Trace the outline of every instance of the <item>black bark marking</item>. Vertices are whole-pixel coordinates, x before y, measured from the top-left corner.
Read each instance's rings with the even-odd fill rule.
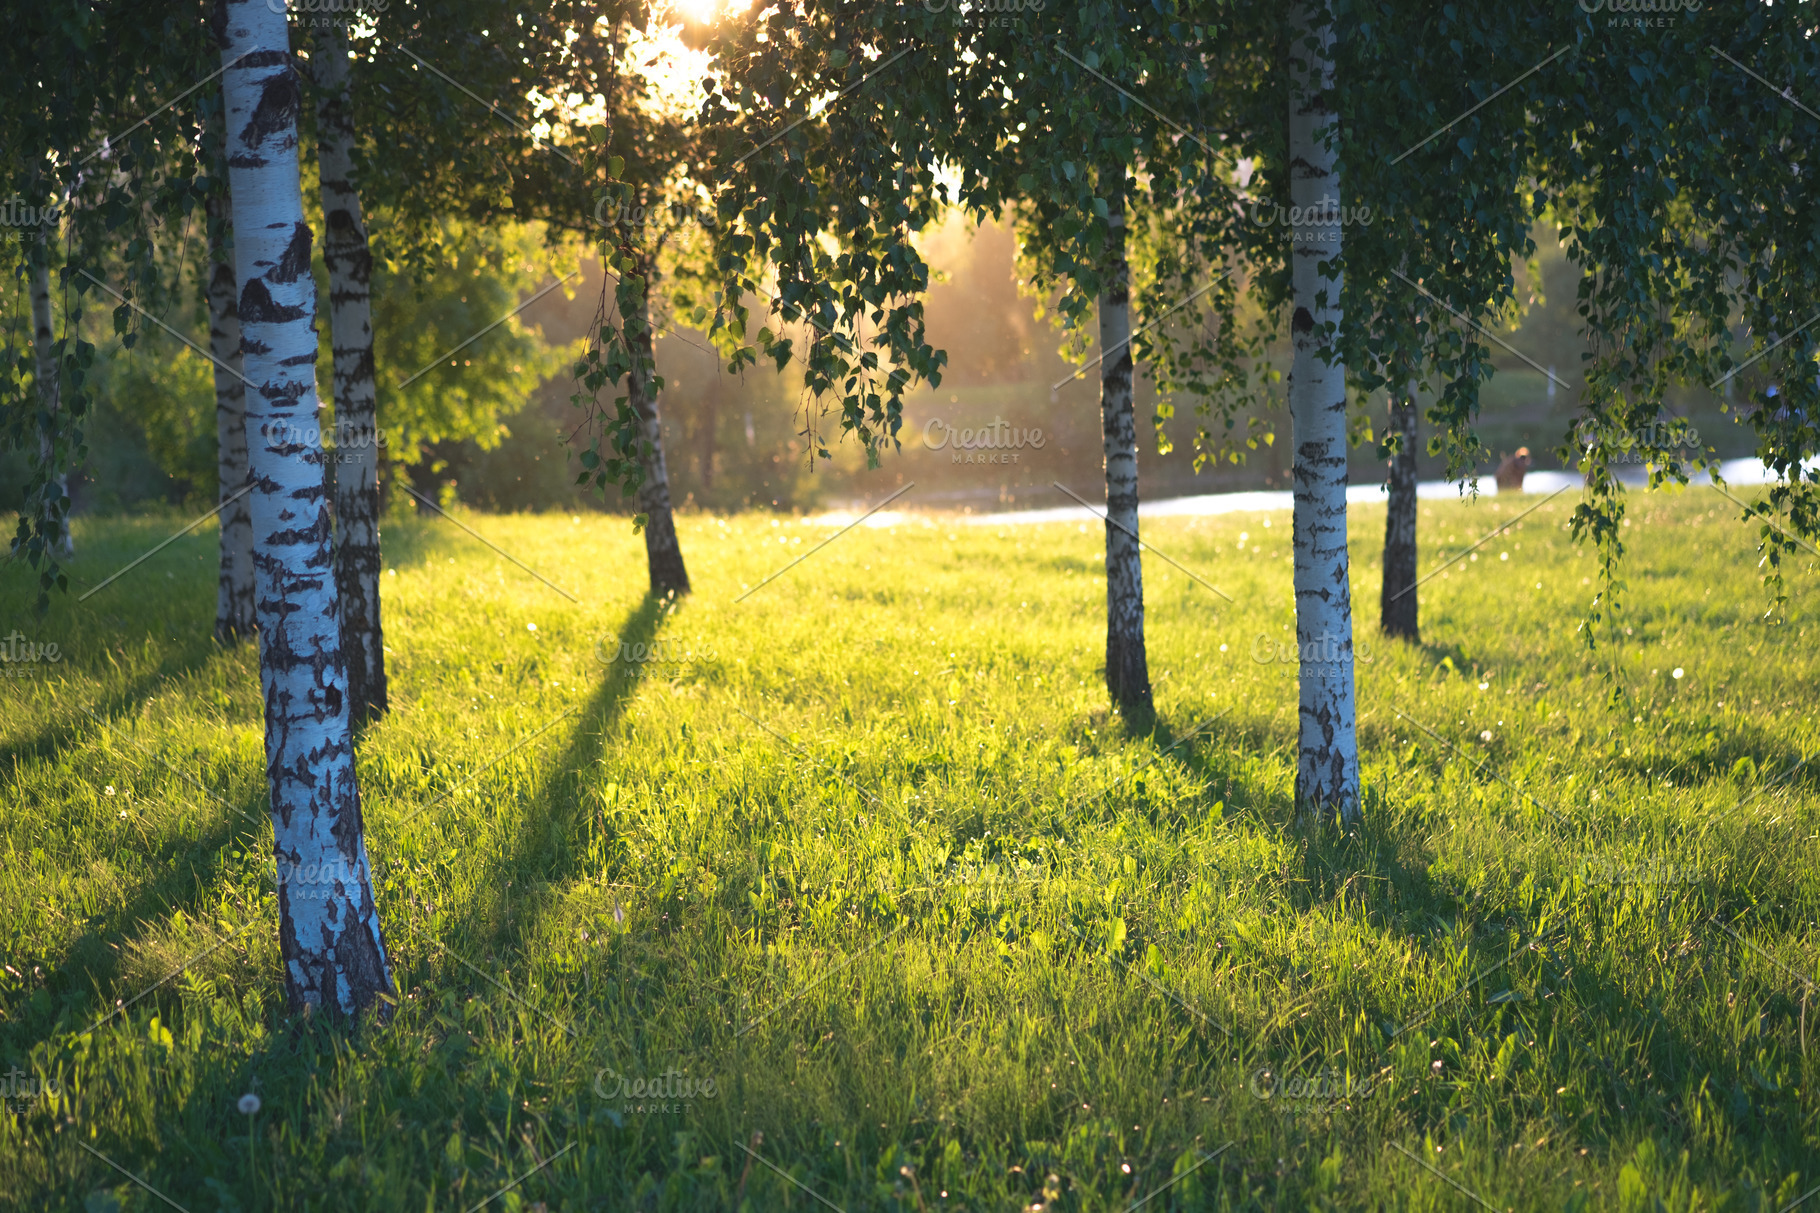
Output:
[[[1315,326],[1311,313],[1306,307],[1297,307],[1292,320],[1292,333],[1298,333],[1312,332]]]
[[[289,284],[310,272],[312,235],[308,225],[300,222],[294,226],[291,238],[277,265],[268,276],[274,283]]]
[[[242,61],[242,67],[283,66],[261,83],[260,100],[238,138],[248,150],[255,149],[274,134],[294,139],[301,106],[300,86],[295,73],[290,67],[288,57],[277,51],[265,51],[252,54]],[[273,56],[277,57],[277,63],[270,62]]]
[[[278,304],[272,297],[264,282],[258,278],[252,278],[247,281],[237,305],[237,312],[243,324],[283,324],[303,317],[306,313],[305,308]],[[252,343],[245,343],[245,348],[249,351],[253,349]],[[260,351],[264,352],[268,347],[261,346]]]

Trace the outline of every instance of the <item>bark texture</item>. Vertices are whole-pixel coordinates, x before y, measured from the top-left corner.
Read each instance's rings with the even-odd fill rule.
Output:
[[[335,575],[341,614],[342,649],[347,663],[352,718],[357,723],[384,713],[388,700],[380,606],[379,464],[375,368],[370,312],[371,254],[360,202],[352,181],[354,138],[348,46],[343,28],[332,23],[317,31],[313,71],[316,85],[321,199],[325,223],[323,254],[328,272],[336,426],[334,455]]]
[[[627,326],[629,340],[634,348],[634,366],[628,375],[629,402],[639,416],[647,453],[644,459],[644,481],[638,492],[639,511],[647,516],[644,531],[651,594],[660,596],[673,592],[679,595],[690,593],[690,584],[675,527],[654,378],[654,342],[649,316],[648,287],[638,295],[637,314]],[[653,280],[648,271],[644,279],[648,284]]]
[[[52,418],[61,410],[61,388],[51,296],[49,266],[54,233],[46,227],[40,233],[42,257],[31,268],[29,289],[32,313],[35,366],[35,385],[41,408]],[[49,539],[52,556],[61,562],[74,557],[73,541],[68,523],[69,503],[66,475],[59,475],[46,490],[40,512],[44,533]],[[40,434],[40,458],[47,465],[52,460],[54,452],[50,436]]]
[[[211,268],[207,293],[210,321],[210,350],[215,360],[214,381],[217,420],[219,500],[226,502],[248,485],[248,447],[245,421],[246,399],[234,270],[232,262],[230,204],[224,195],[210,198],[208,208],[213,227],[217,220],[222,229],[220,242],[211,247]],[[225,504],[219,514],[218,609],[214,635],[226,643],[255,633],[252,524],[246,495]]]
[[[1132,394],[1134,365],[1130,343],[1129,268],[1126,252],[1123,167],[1109,171],[1109,230],[1103,286],[1098,302],[1101,402],[1107,510],[1105,533],[1107,592],[1106,680],[1111,699],[1127,717],[1147,715],[1153,707],[1147,666],[1138,510],[1137,443]]]
[[[1294,581],[1299,652],[1299,731],[1296,799],[1301,814],[1322,822],[1337,814],[1345,826],[1357,821],[1360,810],[1353,643],[1346,513],[1347,457],[1344,368],[1332,343],[1340,321],[1341,278],[1322,273],[1320,266],[1340,256],[1342,227],[1336,222],[1292,228],[1292,364],[1289,397],[1294,443]],[[1340,211],[1340,191],[1335,150],[1337,118],[1329,106],[1333,85],[1331,20],[1324,3],[1298,0],[1291,19],[1289,152],[1291,203],[1307,214],[1320,210]]]
[[[1416,583],[1417,575],[1417,533],[1416,458],[1417,420],[1414,385],[1401,395],[1392,385],[1389,432],[1400,440],[1400,448],[1388,463],[1388,501],[1383,561],[1381,600],[1381,629],[1384,634],[1419,642]]]
[[[310,266],[311,233],[303,218],[297,155],[300,85],[292,65],[284,8],[253,0],[227,0],[215,9],[222,58],[243,366],[250,383],[247,406],[255,582],[269,790],[278,872],[332,874],[314,883],[279,880],[279,930],[288,1001],[293,1010],[343,1017],[383,1005],[393,985],[371,884],[355,771],[320,445],[298,440],[319,424],[316,379],[315,287]]]

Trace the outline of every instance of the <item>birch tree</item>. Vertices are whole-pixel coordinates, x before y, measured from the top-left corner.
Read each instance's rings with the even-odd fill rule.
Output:
[[[1337,223],[1295,230],[1292,247],[1292,365],[1289,388],[1294,457],[1294,583],[1299,663],[1299,726],[1296,800],[1300,813],[1323,820],[1337,814],[1343,826],[1356,823],[1360,810],[1350,566],[1347,542],[1347,406],[1345,370],[1336,345],[1341,322],[1341,226]],[[1333,80],[1331,19],[1322,0],[1303,0],[1292,10],[1290,55],[1289,176],[1292,205],[1311,215],[1342,206],[1336,160],[1336,116],[1330,108]]]
[[[35,385],[39,406],[48,422],[40,429],[39,448],[41,461],[46,468],[54,463],[53,433],[62,404],[58,349],[52,304],[49,268],[55,239],[54,228],[46,222],[38,230],[39,255],[30,263],[30,296],[35,368]],[[68,517],[70,505],[66,472],[55,473],[40,500],[42,530],[57,561],[72,560],[74,552]]]
[[[1100,387],[1106,502],[1105,524],[1107,601],[1105,664],[1109,695],[1128,713],[1149,711],[1153,705],[1145,650],[1141,550],[1139,540],[1137,442],[1133,402],[1133,358],[1131,349],[1130,267],[1127,255],[1124,165],[1104,169],[1108,215],[1102,284],[1098,299]]]
[[[1400,388],[1393,382],[1389,396],[1389,435],[1394,444],[1389,461],[1387,483],[1388,488],[1380,608],[1380,628],[1384,634],[1419,642],[1419,624],[1416,588],[1418,561],[1417,536],[1416,458],[1417,420],[1415,385],[1412,380]]]
[[[265,702],[267,772],[278,873],[335,873],[334,878],[304,888],[281,877],[278,888],[280,946],[290,1007],[340,1017],[375,1008],[393,989],[373,891],[355,775],[346,673],[341,648],[321,448],[293,440],[317,425],[315,286],[311,273],[311,233],[304,221],[297,154],[300,87],[291,59],[284,11],[256,0],[226,0],[215,16],[221,50],[243,365],[250,384],[247,409],[261,682]]]
[[[209,274],[206,288],[216,408],[218,494],[220,499],[217,613],[214,635],[226,642],[252,635],[255,629],[252,523],[246,496],[241,492],[249,486],[245,387],[232,246],[231,205],[224,192],[210,196],[207,206],[210,241]]]
[[[353,183],[355,136],[346,28],[331,20],[317,31],[311,68],[315,83],[319,173],[324,224],[323,255],[328,274],[335,413],[335,525],[334,571],[340,611],[341,647],[347,666],[351,714],[356,723],[383,713],[388,703],[380,604],[379,465],[376,380],[370,294],[373,262],[359,196]]]

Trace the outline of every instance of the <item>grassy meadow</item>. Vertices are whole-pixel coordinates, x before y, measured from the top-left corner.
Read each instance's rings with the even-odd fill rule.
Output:
[[[646,598],[642,544],[622,518],[464,515],[463,521],[579,601],[572,601],[442,519],[390,524],[383,604],[394,710],[359,740],[364,815],[400,1001],[390,1025],[345,1029],[287,1018],[279,969],[255,650],[214,644],[214,532],[205,525],[78,604],[83,592],[178,529],[175,516],[79,522],[76,591],[37,621],[23,570],[0,578],[3,629],[57,654],[6,663],[0,685],[0,1086],[0,1205],[67,1210],[942,1210],[1779,1210],[1820,1184],[1819,771],[1812,763],[1820,650],[1813,567],[1792,573],[1780,615],[1758,580],[1755,531],[1717,491],[1633,494],[1619,631],[1590,652],[1577,629],[1598,577],[1565,530],[1574,494],[1554,498],[1421,588],[1424,645],[1387,642],[1376,631],[1382,507],[1352,511],[1365,824],[1354,834],[1298,829],[1291,808],[1297,716],[1288,513],[1145,520],[1144,538],[1232,601],[1155,556],[1144,562],[1155,723],[1109,715],[1103,687],[1103,538],[1098,525],[972,526],[935,514],[858,527],[737,602],[835,528],[767,515],[678,519],[695,593],[676,603]],[[1421,503],[1424,572],[1542,498]]]

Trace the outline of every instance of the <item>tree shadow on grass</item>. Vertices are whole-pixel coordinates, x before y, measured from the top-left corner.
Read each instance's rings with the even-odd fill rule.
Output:
[[[204,832],[176,840],[147,859],[160,874],[141,884],[119,904],[84,922],[84,927],[58,955],[45,957],[52,971],[41,993],[24,1000],[21,1007],[0,1020],[0,1046],[21,1057],[34,1045],[59,1033],[85,1028],[106,1015],[111,999],[133,999],[147,991],[118,988],[124,958],[137,940],[153,940],[170,915],[179,911],[198,923],[209,923],[208,934],[225,936],[207,904],[208,893],[226,881],[231,846],[254,850],[269,846],[269,831],[257,810],[240,814],[224,806]],[[156,995],[136,1005],[138,1010],[155,1001]],[[21,954],[14,963],[31,961]]]
[[[38,760],[50,760],[73,740],[96,727],[95,717],[105,722],[120,716],[130,716],[162,690],[197,675],[217,661],[236,660],[235,652],[220,645],[205,631],[181,639],[160,654],[157,666],[102,694],[94,703],[85,704],[78,701],[79,690],[70,690],[50,697],[57,708],[36,732],[0,744],[0,768],[9,768]],[[153,629],[147,628],[144,635],[149,638]]]
[[[457,914],[444,936],[462,947],[496,955],[513,955],[522,945],[526,931],[540,916],[552,888],[570,879],[580,870],[585,819],[584,786],[599,763],[608,732],[623,715],[646,675],[646,661],[612,660],[591,698],[579,713],[563,753],[547,766],[534,794],[519,802],[520,812],[514,829],[507,835],[507,849],[496,856],[486,877],[475,884],[480,893]],[[669,601],[649,594],[627,617],[617,634],[625,651],[650,650]],[[481,955],[466,958],[479,964]]]

